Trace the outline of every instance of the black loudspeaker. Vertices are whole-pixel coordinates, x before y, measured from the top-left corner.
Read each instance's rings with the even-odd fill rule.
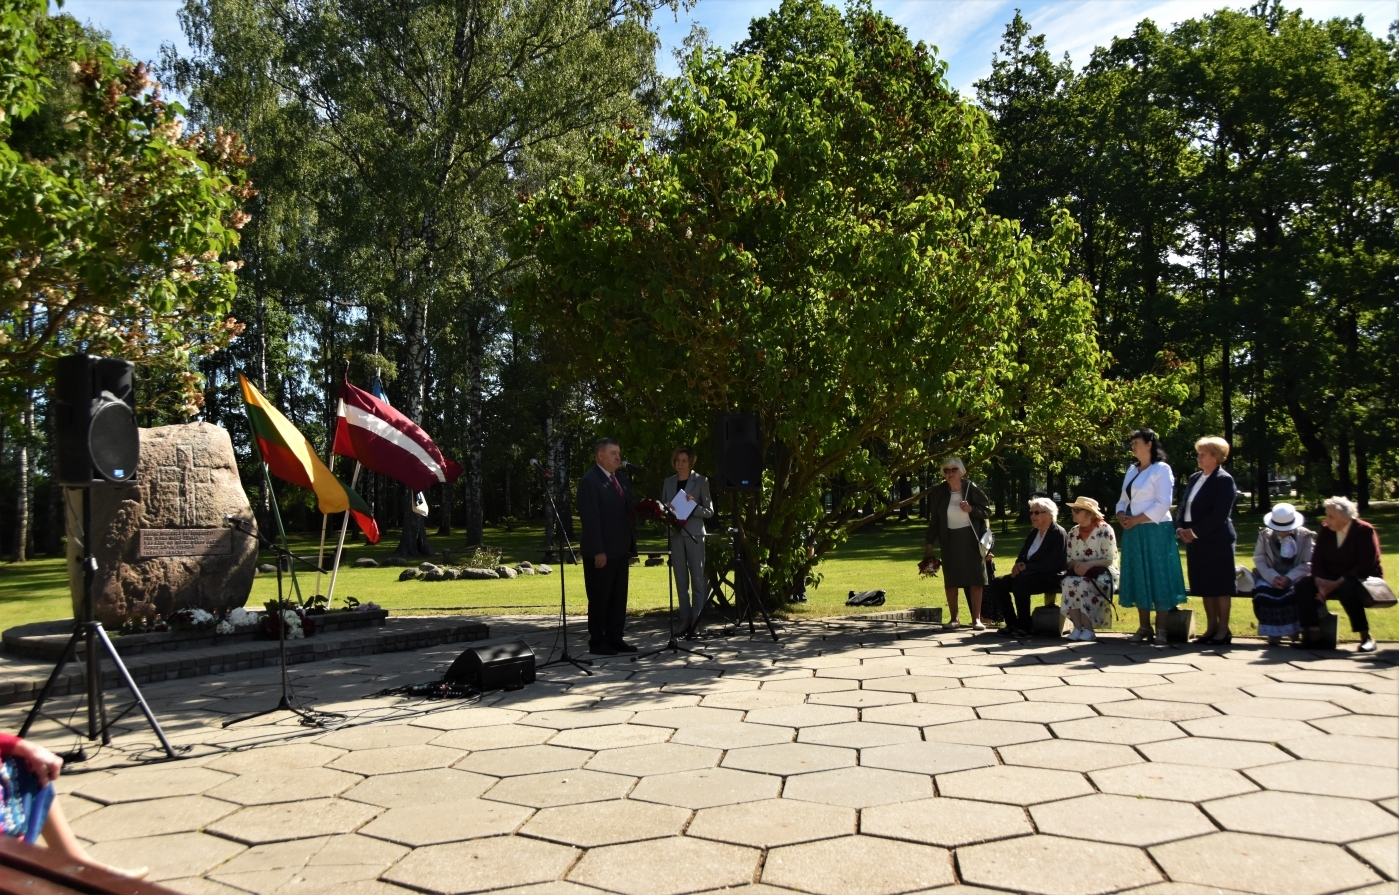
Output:
[[[716,457],[716,472],[711,482],[713,490],[735,492],[761,492],[763,463],[760,423],[757,416],[746,414],[719,414],[715,419],[714,434]]]
[[[81,487],[103,482],[126,483],[134,480],[139,456],[139,433],[134,413],[134,366],[130,361],[79,354],[60,358],[55,364],[54,396],[56,413],[57,472],[61,484]]]
[[[464,685],[473,687],[484,693],[493,690],[515,690],[535,681],[535,654],[523,640],[479,644],[468,648],[452,664],[443,679],[450,685]]]

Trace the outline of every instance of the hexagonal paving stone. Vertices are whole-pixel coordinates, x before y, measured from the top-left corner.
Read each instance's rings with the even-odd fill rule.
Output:
[[[471,799],[467,800],[394,808],[381,815],[361,829],[365,835],[414,847],[513,833],[532,813],[530,808],[498,801]]]
[[[290,873],[288,880],[279,890],[286,893],[334,892],[338,895],[400,895],[395,887],[374,881],[410,850],[402,846],[353,834],[341,836],[256,847],[220,867],[215,875],[220,881],[252,891],[270,891],[268,887],[279,874],[274,871],[239,873],[231,872],[232,868],[243,864],[244,859],[263,849],[276,849],[301,845],[310,846],[301,855],[286,863],[283,873]]]
[[[979,717],[990,720],[1020,721],[1034,723],[1049,723],[1099,717],[1090,706],[1080,704],[1025,701],[1027,702],[1007,703],[984,707],[978,710]]]
[[[915,694],[917,702],[944,705],[958,705],[972,707],[1022,702],[1025,698],[1017,691],[1004,691],[958,687],[944,690],[921,692]]]
[[[383,875],[383,879],[427,892],[452,895],[546,882],[560,877],[575,860],[578,852],[572,848],[542,841],[510,836],[418,848]]]
[[[895,705],[868,709],[862,713],[863,721],[874,723],[923,727],[976,719],[976,712],[971,708],[966,706],[919,702],[911,704]]]
[[[1043,725],[1009,721],[973,720],[923,728],[926,740],[996,747],[1047,739],[1052,735]]]
[[[656,775],[643,778],[630,796],[635,799],[695,809],[772,798],[777,795],[782,781],[776,777],[721,768],[711,768],[702,770]]]
[[[542,744],[555,736],[555,731],[548,728],[527,727],[513,724],[460,729],[437,733],[430,744],[472,751],[500,749]]]
[[[1337,846],[1231,832],[1221,832],[1200,838],[1153,847],[1150,853],[1174,881],[1269,895],[1317,895],[1377,883],[1380,878]]]
[[[1312,721],[1313,725],[1331,734],[1389,738],[1399,737],[1399,718],[1373,715],[1347,715],[1323,718]]]
[[[475,706],[469,708],[429,713],[410,722],[415,726],[426,727],[443,731],[512,724],[526,715],[524,711],[483,706]]]
[[[1344,710],[1330,703],[1312,700],[1261,698],[1250,697],[1245,699],[1224,700],[1216,703],[1214,707],[1225,714],[1253,717],[1298,720],[1305,721],[1345,714]]]
[[[1377,869],[1391,880],[1399,879],[1399,833],[1349,845],[1350,850]]]
[[[732,710],[694,706],[689,707],[637,712],[630,723],[642,725],[676,728],[692,727],[739,722],[743,720],[743,712]]]
[[[720,750],[672,743],[661,743],[600,751],[587,761],[586,767],[593,770],[639,777],[643,776],[714,767],[719,761],[722,754]]]
[[[994,675],[975,678],[966,681],[966,686],[975,689],[991,689],[1021,691],[1063,687],[1064,683],[1059,677],[1048,675],[1041,669],[1034,673],[1007,675]]]
[[[1292,760],[1291,756],[1273,744],[1239,740],[1224,740],[1201,737],[1189,737],[1181,739],[1169,740],[1142,745],[1141,750],[1151,761],[1187,765],[1230,768],[1235,770]]]
[[[1130,747],[1118,744],[1102,743],[1092,743],[1074,740],[1046,740],[1002,747],[999,751],[1002,759],[1006,764],[1071,771],[1084,772],[1142,762],[1142,758]]]
[[[750,723],[800,728],[810,726],[851,722],[859,719],[859,713],[856,709],[844,707],[804,704],[755,710],[748,713],[746,721]]]
[[[1216,828],[1193,804],[1098,793],[1079,798],[1033,806],[1030,811],[1040,832],[1074,838],[1137,846],[1147,846],[1214,832]]]
[[[990,748],[956,743],[930,742],[915,742],[864,749],[860,754],[860,764],[864,766],[924,774],[940,774],[993,765],[997,764],[995,754]]]
[[[502,780],[484,794],[484,798],[540,808],[620,798],[626,795],[636,782],[634,778],[578,769],[513,777]]]
[[[463,757],[464,753],[459,750],[430,745],[416,745],[364,750],[347,754],[330,763],[328,767],[368,776],[417,770],[448,767]]]
[[[629,721],[634,715],[633,711],[621,709],[589,708],[587,709],[543,711],[530,713],[516,723],[523,725],[545,727],[561,730],[609,725],[623,724]]]
[[[226,753],[208,762],[206,767],[238,774],[273,768],[294,769],[324,766],[347,753],[343,750],[309,743],[296,743],[284,745],[270,746]]]
[[[431,741],[437,734],[433,729],[399,723],[401,724],[373,724],[353,727],[332,732],[316,740],[319,744],[347,750],[365,750],[398,746],[424,745]]]
[[[854,767],[830,771],[799,775],[787,780],[783,793],[784,798],[796,799],[855,808],[861,808],[932,796],[931,779],[926,776],[865,767]]]
[[[549,740],[550,745],[593,751],[657,744],[667,742],[673,733],[669,729],[642,725],[621,724],[596,727],[587,727],[560,731]]]
[[[1191,686],[1180,684],[1168,684],[1164,685],[1138,688],[1134,692],[1143,700],[1191,703],[1211,705],[1215,702],[1245,698],[1249,695],[1238,689],[1203,686]]]
[[[352,832],[382,812],[379,807],[341,799],[316,799],[293,803],[268,805],[245,808],[209,826],[209,832],[252,845]]]
[[[945,689],[960,689],[957,679],[914,674],[897,677],[884,677],[864,682],[862,689],[876,691],[901,692],[914,694]]]
[[[678,835],[682,832],[691,815],[689,809],[625,799],[548,808],[539,812],[519,831],[523,834],[586,848]]]
[[[803,728],[798,735],[798,742],[854,748],[864,748],[920,741],[921,733],[916,727],[860,721],[842,724]]]
[[[1324,760],[1343,759],[1347,763],[1362,764],[1392,768],[1399,766],[1399,746],[1393,739],[1385,738],[1341,735],[1314,735],[1298,739],[1281,741],[1278,745],[1302,759]]]
[[[1103,715],[1117,717],[1128,717],[1177,722],[1182,721],[1217,716],[1217,712],[1209,705],[1187,702],[1176,702],[1148,699],[1140,699],[1132,701],[1105,703],[1094,707]]]
[[[814,694],[807,698],[808,705],[830,705],[843,706],[861,709],[912,703],[914,695],[905,693],[865,690],[854,690],[828,693]]]
[[[1256,787],[1238,772],[1226,768],[1179,765],[1156,762],[1094,771],[1088,774],[1101,791],[1123,795],[1199,803],[1212,799],[1255,791]]]
[[[1114,743],[1126,745],[1134,745],[1184,737],[1184,733],[1174,723],[1163,721],[1115,717],[1098,717],[1050,724],[1051,728],[1058,738],[1080,740],[1098,743]]]
[[[1044,835],[1035,835],[958,849],[958,862],[964,882],[1044,895],[1096,895],[1160,882],[1161,876],[1144,853],[1131,847]]]
[[[1341,844],[1392,833],[1395,829],[1395,817],[1371,803],[1358,800],[1317,795],[1267,791],[1208,802],[1203,807],[1226,830],[1303,839]]]
[[[991,801],[1024,806],[1091,793],[1093,789],[1081,774],[1058,770],[1002,765],[941,775],[937,777],[938,791],[944,796],[982,801]]]
[[[94,859],[119,867],[136,867],[145,866],[149,868],[148,880],[154,882],[200,876],[245,850],[246,846],[204,833],[189,832],[157,836],[116,840],[94,844],[86,849]]]
[[[907,676],[905,668],[876,665],[863,664],[854,666],[838,666],[816,670],[815,677],[820,678],[832,678],[858,681],[862,681],[899,676]]]
[[[1024,693],[1028,700],[1088,705],[1120,701],[1135,700],[1136,696],[1132,691],[1122,687],[1096,686],[1067,686],[1029,690]]]
[[[357,775],[328,768],[313,768],[289,770],[275,768],[250,772],[231,779],[207,792],[209,796],[243,805],[268,804],[338,796],[365,779]]]
[[[1268,682],[1244,687],[1244,691],[1250,695],[1261,698],[1298,699],[1328,701],[1348,695],[1355,692],[1351,687],[1320,684]]]
[[[587,751],[548,745],[539,745],[472,753],[457,764],[457,768],[497,777],[506,777],[566,770],[579,768],[591,757]]]
[[[182,766],[126,769],[119,775],[96,777],[92,779],[78,778],[78,785],[71,791],[86,798],[107,804],[186,795],[197,795],[234,778],[230,775],[202,767]]]
[[[471,800],[481,795],[496,782],[494,778],[454,769],[430,769],[382,776],[367,779],[344,793],[342,797],[387,808],[405,807]]]
[[[1234,715],[1181,722],[1181,726],[1193,736],[1245,740],[1260,742],[1277,742],[1281,740],[1302,738],[1317,735],[1316,729],[1302,721]]]
[[[1355,713],[1381,716],[1392,720],[1394,701],[1392,696],[1368,693],[1352,692],[1346,695],[1333,698],[1330,702]]]
[[[855,834],[856,812],[851,808],[790,799],[771,799],[761,801],[707,808],[698,812],[686,831],[686,835],[762,848],[766,848]]]
[[[741,710],[746,711],[756,709],[802,704],[806,699],[805,694],[772,690],[753,690],[749,691],[735,691],[706,695],[700,705],[707,707]]]
[[[238,810],[238,806],[230,803],[196,795],[115,804],[86,815],[72,823],[73,830],[79,838],[92,842],[151,837],[165,834],[197,831]]]
[[[569,874],[569,880],[629,895],[678,895],[685,892],[739,885],[749,882],[757,869],[760,851],[722,843],[679,836],[623,845],[609,846],[590,850]]]
[[[256,893],[269,893],[291,882],[310,859],[330,841],[329,836],[261,845],[246,850],[227,863],[218,867],[209,876],[210,881],[222,886],[231,886]],[[388,848],[394,849],[401,855],[406,849],[386,843]]]
[[[952,848],[1033,833],[1033,829],[1021,807],[943,797],[877,806],[865,809],[861,817],[861,832],[865,834],[905,840]]]
[[[1370,800],[1388,798],[1399,794],[1399,781],[1393,769],[1337,762],[1299,760],[1244,770],[1244,774],[1266,789]]]
[[[855,766],[857,755],[855,750],[801,743],[785,743],[781,744],[732,750],[725,755],[723,761],[723,767],[781,776]]]
[[[767,883],[822,895],[886,895],[948,885],[955,881],[949,853],[945,850],[924,845],[865,836],[853,836],[844,838],[784,847],[770,851],[764,866],[762,880]]]
[[[731,723],[685,728],[676,731],[670,742],[714,748],[727,749],[791,742],[797,732],[791,728],[759,724]]]

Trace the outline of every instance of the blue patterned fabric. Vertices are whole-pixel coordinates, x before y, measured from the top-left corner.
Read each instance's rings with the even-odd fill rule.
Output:
[[[54,795],[53,786],[49,784],[40,786],[38,778],[21,758],[11,757],[0,763],[0,833],[31,843],[36,841],[46,821]]]
[[[1123,531],[1121,542],[1119,600],[1121,607],[1166,611],[1186,601],[1185,584],[1173,523],[1168,520],[1157,523],[1143,523]]]

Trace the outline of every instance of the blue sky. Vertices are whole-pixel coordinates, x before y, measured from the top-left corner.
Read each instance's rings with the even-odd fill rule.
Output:
[[[1149,17],[1164,27],[1223,6],[1246,7],[1248,0],[1229,3],[1218,0],[958,0],[875,0],[875,5],[908,29],[911,37],[938,47],[940,56],[949,62],[948,80],[964,92],[989,71],[990,61],[1006,24],[1019,6],[1037,32],[1046,34],[1049,49],[1057,58],[1067,51],[1080,67],[1095,46],[1107,44],[1113,37],[1128,34],[1139,20]],[[129,49],[136,57],[156,61],[163,42],[185,48],[177,17],[180,0],[66,0],[64,10],[109,32],[114,42]],[[681,42],[694,21],[706,28],[713,42],[727,46],[743,38],[750,20],[769,11],[777,0],[699,0],[692,9],[675,14],[663,9],[656,22],[664,45],[661,65],[670,74],[676,70],[670,50]],[[1371,31],[1382,35],[1399,15],[1399,0],[1295,0],[1287,5],[1300,7],[1313,18],[1363,15]]]

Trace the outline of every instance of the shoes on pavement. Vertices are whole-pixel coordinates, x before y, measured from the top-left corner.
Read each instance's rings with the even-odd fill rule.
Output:
[[[1377,647],[1376,641],[1372,637],[1367,634],[1363,639],[1357,651],[1365,653],[1375,652]]]
[[[978,631],[982,631],[986,630],[985,624],[978,618],[972,625],[973,630]]]
[[[609,645],[600,643],[589,643],[589,652],[596,655],[607,656],[613,656],[618,655],[618,650]]]
[[[1144,643],[1153,640],[1154,632],[1150,627],[1141,627],[1129,638],[1129,642],[1136,643]]]
[[[1090,628],[1081,629],[1079,639],[1080,642],[1097,642],[1096,634],[1094,630]]]
[[[1166,630],[1158,628],[1155,635],[1155,644],[1164,646],[1168,644],[1168,636]]]
[[[1077,642],[1080,638],[1082,629],[1075,627],[1066,637],[1067,640]]]
[[[624,641],[618,641],[618,642],[610,644],[611,648],[617,653],[637,653],[639,648]]]
[[[953,619],[943,625],[944,630],[958,630],[961,626],[960,621]]]

